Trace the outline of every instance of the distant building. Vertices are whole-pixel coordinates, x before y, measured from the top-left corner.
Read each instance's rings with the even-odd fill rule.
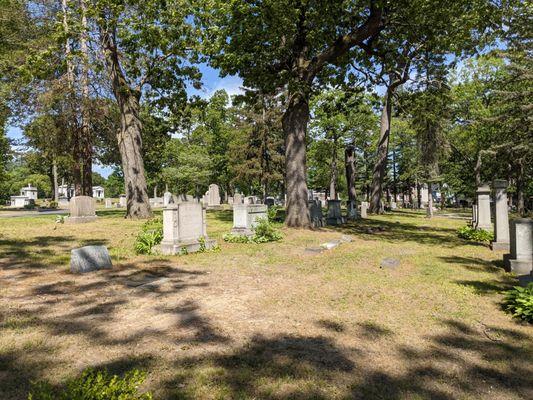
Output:
[[[63,184],[58,186],[58,191],[59,197],[67,198],[71,198],[74,197],[75,190],[73,185],[69,186],[65,184]],[[105,197],[105,192],[103,187],[101,186],[93,186],[92,189],[92,197],[96,198],[97,199],[104,199]]]
[[[27,205],[34,203],[38,198],[38,190],[36,187],[32,187],[30,183],[27,187],[23,187],[20,191],[20,195],[12,196],[10,198],[10,206],[12,207],[21,208]]]

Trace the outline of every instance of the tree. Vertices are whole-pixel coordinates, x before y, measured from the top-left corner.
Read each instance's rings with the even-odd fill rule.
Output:
[[[140,117],[142,96],[149,102],[174,109],[185,100],[185,82],[190,79],[197,85],[199,76],[196,69],[187,65],[186,61],[190,58],[191,48],[195,47],[195,29],[190,18],[191,6],[189,2],[180,0],[170,1],[164,4],[156,0],[140,1],[102,0],[92,4],[89,12],[93,16],[97,26],[99,42],[106,64],[112,90],[120,112],[121,128],[117,135],[117,140],[122,162],[127,198],[127,218],[145,218],[151,216],[142,152],[142,135],[143,125]]]

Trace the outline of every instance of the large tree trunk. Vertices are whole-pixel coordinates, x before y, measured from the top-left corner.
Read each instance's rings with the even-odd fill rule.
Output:
[[[308,99],[301,95],[299,96],[293,94],[283,118],[282,123],[285,136],[285,181],[287,193],[286,212],[286,218],[285,222],[287,226],[291,227],[310,228],[310,219],[308,207],[308,197],[306,159],[306,139],[307,125],[309,117],[309,108]]]
[[[82,15],[82,31],[80,39],[80,49],[82,56],[81,87],[82,96],[81,103],[82,124],[81,129],[81,161],[83,166],[82,185],[82,191],[84,195],[92,197],[92,158],[93,154],[92,143],[93,142],[90,127],[90,114],[88,109],[89,105],[89,65],[87,39],[87,28],[86,5],[85,0],[81,0],[80,4]]]
[[[330,186],[329,184],[330,198],[334,200],[338,199],[337,186],[338,173],[337,162],[337,136],[338,135],[334,134],[333,139],[333,145],[330,176]]]
[[[107,30],[101,29],[101,38],[106,62],[111,80],[112,87],[120,112],[121,128],[117,135],[117,140],[122,162],[127,200],[127,207],[126,218],[148,218],[152,216],[147,189],[142,152],[142,140],[141,136],[142,124],[139,117],[140,111],[140,106],[139,102],[140,92],[132,89],[126,80],[119,63],[118,52],[114,39]]]
[[[345,165],[347,186],[348,196],[348,201],[356,201],[355,178],[355,150],[353,146],[348,146],[345,150]]]
[[[380,136],[378,144],[376,159],[373,172],[372,187],[372,192],[370,201],[369,210],[372,213],[379,213],[383,212],[381,205],[382,189],[382,184],[384,179],[387,163],[387,159],[390,134],[390,128],[392,105],[392,94],[391,89],[388,89],[385,98],[385,103],[382,111],[380,125]]]

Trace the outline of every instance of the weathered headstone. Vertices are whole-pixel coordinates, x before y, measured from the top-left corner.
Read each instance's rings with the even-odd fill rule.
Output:
[[[244,198],[244,204],[249,204],[249,205],[258,203],[257,202],[257,200],[256,196],[248,196]]]
[[[233,200],[233,204],[243,204],[243,195],[240,193],[235,193],[234,196]]]
[[[126,195],[122,194],[119,197],[119,207],[127,207],[127,199]]]
[[[395,258],[384,258],[380,263],[380,268],[385,269],[396,269],[400,264],[400,260]]]
[[[495,240],[491,244],[492,250],[505,250],[509,251],[510,247],[509,219],[508,214],[507,188],[508,184],[506,180],[494,180],[493,184],[495,199],[495,224],[494,222]]]
[[[267,209],[269,208],[265,205],[261,204],[233,204],[233,227],[231,233],[233,234],[251,236],[254,234],[254,229],[257,224],[259,219],[264,219],[268,218]]]
[[[367,213],[368,209],[368,202],[364,201],[366,202],[362,202],[360,208],[360,217],[362,218],[366,218],[368,217]]]
[[[71,250],[71,254],[70,269],[72,273],[84,273],[102,269],[112,269],[112,264],[108,249],[104,246],[87,246]]]
[[[328,200],[328,213],[326,221],[328,225],[340,225],[344,223],[344,217],[342,216],[341,205],[341,201],[339,200]]]
[[[163,195],[163,206],[166,207],[172,202],[172,193],[167,191]]]
[[[69,217],[65,219],[65,222],[70,223],[82,223],[91,222],[97,219],[95,211],[95,199],[89,196],[76,196],[70,199],[69,208],[70,213]]]
[[[398,202],[392,201],[390,204],[391,211],[392,210],[396,210],[398,208],[397,203]]]
[[[318,228],[326,226],[325,225],[325,221],[323,216],[322,207],[320,200],[316,199],[315,200],[309,201],[308,204],[311,222],[311,223],[314,228]]]
[[[108,208],[112,208],[112,200],[110,198],[106,198],[105,201],[105,206],[106,210]]]
[[[208,249],[212,248],[217,243],[213,240],[208,238],[206,226],[206,216],[205,211],[200,203],[195,202],[189,203],[171,204],[163,210],[163,239],[160,246],[162,254],[171,255],[179,254],[182,252],[195,252],[203,248]]]
[[[347,209],[347,219],[352,220],[359,218],[357,205],[356,201],[352,201],[348,200],[346,205]]]
[[[219,190],[219,186],[215,184],[211,184],[210,186],[209,184],[208,197],[208,206],[211,207],[215,207],[220,206],[221,202],[220,192]]]
[[[484,185],[477,188],[477,214],[476,229],[492,230],[491,218],[490,197],[490,188],[488,185]]]
[[[515,272],[518,275],[532,274],[533,268],[533,219],[529,218],[521,218],[511,221],[510,236],[510,254],[504,255],[504,262],[507,270]]]
[[[275,201],[274,197],[267,197],[265,200],[264,204],[268,206],[269,207],[271,207],[275,205]]]

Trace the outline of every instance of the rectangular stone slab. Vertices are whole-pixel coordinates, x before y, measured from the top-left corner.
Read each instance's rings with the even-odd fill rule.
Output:
[[[87,246],[71,250],[71,254],[70,269],[72,273],[84,273],[102,269],[112,269],[112,264],[108,249],[104,246]]]

